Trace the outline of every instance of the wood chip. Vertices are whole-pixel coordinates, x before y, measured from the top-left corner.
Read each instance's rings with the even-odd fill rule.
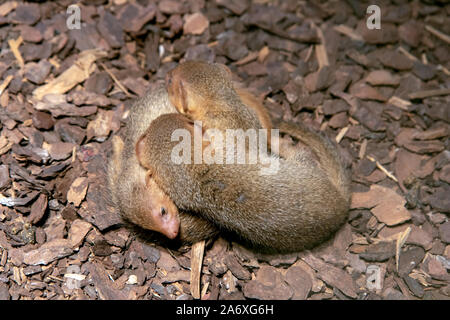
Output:
[[[364,41],[363,37],[356,31],[353,29],[345,25],[341,24],[341,25],[334,26],[333,29],[340,33],[345,35],[349,37],[353,40],[360,41]]]
[[[349,297],[356,298],[357,295],[353,280],[346,272],[341,269],[326,263],[320,259],[315,257],[310,253],[301,259],[318,272],[317,275],[320,278],[325,282],[331,286],[337,288]]]
[[[339,132],[335,139],[337,143],[341,143],[340,142],[343,138],[347,132],[349,128],[347,125],[346,127],[342,128]]]
[[[357,192],[353,193],[350,206],[352,209],[363,208],[370,209],[379,221],[389,226],[397,225],[409,220],[411,217],[411,213],[404,207],[406,200],[401,196],[391,189],[377,185],[372,185],[368,192]]]
[[[407,100],[405,100],[396,96],[393,96],[386,102],[397,107],[403,110],[407,111],[409,110],[408,108],[411,104],[411,102]]]
[[[316,28],[318,36],[321,41],[320,44],[316,44],[315,47],[316,57],[319,65],[319,69],[320,69],[326,66],[329,66],[329,60],[328,55],[326,49],[326,41],[322,31],[319,27]]]
[[[84,177],[79,177],[74,180],[67,194],[67,200],[72,203],[76,206],[79,206],[80,204],[83,200],[85,198],[88,187],[88,178]]]
[[[366,151],[368,142],[367,138],[366,140],[365,138],[361,144],[360,151],[359,150],[359,155],[358,155],[360,159],[363,159],[366,153]]]
[[[447,35],[438,30],[433,27],[429,25],[427,25],[426,24],[425,29],[440,39],[448,44],[450,44],[450,36]]]
[[[376,160],[372,157],[371,156],[367,156],[368,159],[373,162],[376,162],[377,167],[382,171],[390,178],[396,182],[398,182],[398,179],[390,172],[385,168]]]
[[[24,67],[24,60],[19,50],[19,46],[22,44],[23,40],[23,39],[20,35],[19,38],[15,39],[12,39],[8,40],[8,43],[14,56],[16,59],[21,69],[22,68]]]
[[[264,46],[258,53],[258,60],[260,63],[264,62],[267,56],[269,55],[270,51],[269,47],[268,46]]]
[[[185,34],[200,35],[207,29],[209,25],[209,21],[202,13],[198,12],[197,12],[190,15],[186,15],[185,18],[185,22],[183,26],[183,31]]]
[[[203,257],[205,245],[205,241],[201,241],[196,243],[192,246],[191,257],[191,264],[190,283],[191,293],[194,299],[200,299],[201,295],[200,287],[201,271],[202,266],[203,262]]]
[[[429,97],[445,95],[450,95],[450,88],[444,88],[446,89],[441,89],[427,90],[410,93],[408,96],[411,99],[423,99]]]
[[[0,5],[0,16],[3,17],[7,15],[10,12],[16,8],[17,8],[18,5],[17,1],[9,1]]]
[[[113,80],[117,85],[127,96],[131,97],[131,95],[128,91],[121,83],[113,73],[102,63],[99,64],[103,67],[103,68]]]
[[[14,77],[13,75],[8,75],[0,86],[0,94],[1,96],[4,91],[8,86]]]
[[[396,263],[397,273],[398,271],[398,267],[401,248],[403,246],[407,239],[410,233],[411,229],[411,227],[408,227],[405,231],[399,234],[396,244]]]
[[[44,85],[39,87],[33,91],[33,95],[37,100],[41,100],[46,94],[63,94],[71,89],[81,82],[87,79],[90,74],[94,72],[96,68],[94,63],[96,60],[106,56],[107,52],[97,49],[89,49],[81,52],[74,64],[55,79]]]
[[[408,58],[413,61],[418,61],[418,59],[407,51],[404,47],[400,46],[398,47],[398,51],[402,53]]]

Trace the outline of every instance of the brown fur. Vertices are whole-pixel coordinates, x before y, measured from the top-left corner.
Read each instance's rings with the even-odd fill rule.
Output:
[[[333,172],[344,170],[338,159],[330,162],[327,158],[335,157],[336,153],[331,144],[317,148],[317,144],[321,144],[321,138],[309,138],[304,141],[308,146],[310,140],[314,141],[311,146],[315,155],[300,148],[290,159],[279,159],[280,169],[275,175],[260,175],[261,164],[235,164],[227,165],[211,164],[176,164],[171,161],[171,150],[179,143],[171,140],[171,135],[174,130],[182,128],[193,132],[191,121],[181,114],[167,114],[159,117],[153,121],[140,140],[143,158],[140,163],[150,170],[155,181],[169,196],[180,209],[195,211],[221,228],[235,233],[255,246],[280,252],[297,251],[314,246],[328,238],[346,220],[349,204],[348,179],[329,180],[335,176]],[[332,170],[323,169],[330,164],[336,167]],[[347,177],[344,173],[338,173],[337,177]],[[149,150],[160,150],[156,154]],[[309,130],[308,134],[317,135]]]
[[[170,237],[174,237],[177,219],[180,223],[178,239],[187,243],[192,243],[215,236],[218,232],[214,226],[205,220],[182,211],[178,213],[173,203],[151,178],[146,180],[146,170],[139,165],[135,152],[135,146],[138,138],[142,135],[153,120],[160,115],[175,112],[175,108],[169,103],[167,94],[162,87],[136,101],[131,109],[124,134],[124,141],[117,137],[113,141],[113,153],[108,166],[108,175],[109,187],[114,204],[121,214],[123,218],[143,228],[160,232]],[[169,222],[163,223],[159,215],[161,206],[166,207]]]
[[[187,61],[168,72],[166,79],[166,86],[169,96],[171,102],[181,114],[184,114],[194,120],[201,120],[204,128],[209,129],[215,128],[220,130],[231,129],[241,129],[243,130],[264,128],[271,129],[270,118],[264,108],[254,107],[259,103],[257,99],[243,89],[239,89],[239,96],[235,89],[231,77],[231,72],[225,65],[200,61]]]

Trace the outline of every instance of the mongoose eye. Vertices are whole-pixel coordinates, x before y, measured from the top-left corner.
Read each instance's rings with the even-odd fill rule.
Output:
[[[163,207],[162,206],[160,211],[162,216],[163,215],[164,216],[167,212],[167,210]]]

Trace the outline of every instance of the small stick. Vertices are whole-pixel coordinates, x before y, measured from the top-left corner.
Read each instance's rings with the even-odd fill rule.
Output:
[[[201,295],[200,286],[201,271],[204,251],[205,243],[204,240],[194,244],[192,247],[191,258],[191,266],[190,285],[191,293],[194,299],[200,299]]]
[[[264,61],[270,52],[270,50],[268,46],[264,46],[258,53],[258,58],[257,58],[260,63],[264,62]]]
[[[366,152],[368,141],[367,139],[364,139],[361,145],[359,152],[359,158],[362,159],[364,158]]]
[[[338,144],[340,143],[340,142],[343,138],[347,132],[349,128],[347,125],[346,127],[342,128],[338,134],[335,139]]]
[[[311,45],[308,50],[306,56],[304,60],[306,62],[308,62],[311,56],[312,56],[312,52],[314,47]]]
[[[422,62],[422,63],[426,65],[428,64],[428,60],[426,54],[424,53],[423,52],[421,56]]]
[[[411,60],[414,61],[418,61],[418,60],[415,56],[410,53],[404,48],[401,45],[399,48],[398,46],[398,51],[400,51],[402,53]]]
[[[318,36],[321,41],[321,43],[315,45],[316,57],[318,61],[319,66],[319,70],[320,69],[326,66],[329,66],[329,60],[328,55],[326,51],[326,43],[325,38],[322,31],[319,27],[316,27],[317,32]]]
[[[410,300],[412,299],[411,294],[410,294],[408,289],[403,279],[396,276],[394,276],[394,279],[401,291],[406,298]]]
[[[420,91],[412,93],[409,94],[409,98],[412,99],[421,99],[434,96],[446,95],[450,95],[450,88],[444,88],[446,89],[442,89],[428,90]]]
[[[334,27],[334,29],[338,32],[347,36],[353,40],[360,41],[364,41],[361,35],[353,29],[345,25],[339,25]]]
[[[75,162],[76,158],[76,146],[74,146],[72,150],[72,157],[71,161],[72,163]]]
[[[447,35],[429,25],[426,25],[425,28],[428,31],[443,41],[449,44],[450,44],[450,36]]]
[[[445,67],[440,64],[438,65],[437,65],[436,69],[442,71],[447,75],[450,75],[450,71]]]
[[[24,61],[18,48],[20,48],[19,47],[23,41],[23,39],[20,35],[18,39],[12,39],[8,40],[8,43],[10,47],[13,54],[18,62],[20,67],[23,68],[24,66]]]
[[[219,42],[218,41],[214,41],[212,42],[207,44],[208,47],[210,48],[215,46],[219,44]]]
[[[411,229],[411,227],[408,227],[405,231],[399,234],[396,244],[396,265],[397,271],[398,273],[398,269],[400,252],[401,247],[403,246],[407,239],[410,233]]]
[[[407,100],[402,99],[396,96],[392,96],[388,101],[388,103],[393,105],[403,110],[408,111],[408,106],[412,105],[411,104],[411,102]]]
[[[201,295],[201,299],[205,299],[204,298],[207,292],[207,290],[209,286],[209,282],[207,283],[206,283],[202,289]]]
[[[0,86],[0,95],[2,94],[12,80],[13,79],[13,75],[8,75],[5,79],[3,83]]]
[[[305,34],[305,33],[295,35],[291,35],[288,33],[272,25],[273,26],[265,26],[264,24],[260,23],[251,23],[249,24],[257,27],[269,33],[282,38],[293,41],[301,43],[317,43],[318,38],[314,35]]]
[[[237,61],[232,63],[233,64],[238,66],[247,64],[248,63],[252,61],[257,59],[259,55],[259,52],[255,51],[256,52],[251,52],[245,57]]]
[[[396,182],[398,182],[398,179],[391,173],[385,168],[376,160],[372,157],[367,155],[366,157],[371,161],[374,162],[376,162],[376,166],[382,171],[390,178]]]
[[[131,97],[131,95],[128,91],[120,82],[115,76],[104,64],[105,63],[100,63],[100,64],[108,74],[118,86],[128,97]]]

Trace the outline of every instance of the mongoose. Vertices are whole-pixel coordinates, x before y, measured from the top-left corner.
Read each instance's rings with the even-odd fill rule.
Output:
[[[146,180],[142,181],[142,172],[140,168],[135,167],[131,172],[135,174],[134,179],[141,182],[133,184],[131,198],[134,198],[133,203],[133,208],[127,211],[127,219],[134,223],[139,225],[144,229],[156,231],[161,233],[170,239],[174,239],[178,234],[180,226],[180,220],[178,210],[174,204],[170,199],[159,187],[151,177],[143,175]],[[122,168],[122,158],[124,150],[124,143],[120,137],[114,136],[112,141],[113,145],[113,154],[110,165],[110,177],[114,183],[122,183],[123,179],[131,178],[122,176],[119,182],[119,179]],[[126,164],[132,168],[133,164]],[[114,170],[114,177],[112,177],[112,170]]]
[[[125,130],[124,136],[126,141],[125,145],[119,137],[114,137],[113,144],[113,155],[109,163],[108,175],[110,188],[114,204],[121,214],[123,218],[145,229],[159,232],[170,238],[176,237],[177,221],[180,225],[179,237],[182,242],[191,243],[212,237],[218,233],[217,229],[209,222],[197,216],[183,212],[178,212],[169,197],[155,184],[153,179],[146,179],[146,170],[140,166],[133,149],[138,138],[158,115],[177,111],[168,100],[167,94],[163,88],[159,88],[136,101],[131,109]],[[254,96],[243,89],[236,89],[244,103],[254,109],[266,129],[271,127],[271,120],[266,110]]]
[[[271,121],[267,112],[260,104],[255,97],[245,90],[236,88],[233,84],[231,71],[223,64],[194,60],[183,62],[166,74],[166,87],[169,95],[169,99],[179,112],[195,120],[201,120],[203,125],[207,129],[214,128],[222,130],[231,129],[242,129],[242,130],[263,128],[267,129],[271,129]]]
[[[349,180],[332,144],[326,142],[318,135],[301,127],[285,127],[311,149],[300,148],[294,153],[286,153],[288,160],[273,156],[279,163],[279,169],[275,174],[261,175],[261,163],[251,164],[208,164],[174,163],[171,158],[172,150],[179,142],[170,140],[175,129],[185,129],[193,135],[194,128],[191,120],[180,114],[164,114],[155,119],[138,141],[137,146],[140,163],[149,170],[151,177],[180,209],[193,211],[212,222],[220,228],[236,234],[254,246],[268,251],[285,252],[299,251],[316,245],[330,237],[346,219],[349,206]],[[281,157],[285,151],[280,151]]]
[[[224,129],[271,128],[272,124],[264,108],[256,99],[238,92],[234,89],[229,69],[222,65],[196,61],[182,63],[167,74],[166,85],[170,100],[182,114],[188,115],[189,119],[174,115],[163,117],[146,131],[137,146],[140,161],[151,173],[158,183],[162,183],[160,176],[165,177],[162,187],[178,205],[198,212],[224,229],[233,231],[255,245],[265,247],[271,247],[278,251],[294,251],[310,247],[322,241],[338,228],[346,218],[349,204],[349,181],[348,174],[341,162],[336,147],[327,139],[301,126],[283,122],[279,123],[280,131],[291,135],[302,142],[305,148],[282,148],[280,155],[288,160],[279,159],[281,164],[279,172],[270,176],[260,176],[260,165],[211,165],[175,165],[170,162],[170,152],[164,156],[164,152],[148,157],[148,149],[170,150],[174,143],[169,147],[164,142],[167,137],[176,126],[192,131],[192,120],[202,120],[206,127]],[[271,239],[284,229],[293,231],[297,237],[277,239],[274,245]],[[176,184],[180,179],[185,181],[185,187],[174,191],[169,187]],[[244,220],[233,219],[233,212]],[[249,114],[247,106],[255,112]],[[164,166],[159,166],[160,159]]]
[[[113,144],[113,154],[108,165],[108,177],[109,187],[114,205],[119,211],[124,219],[148,230],[157,231],[172,239],[178,233],[177,239],[184,243],[192,243],[213,237],[218,234],[218,230],[210,223],[204,219],[176,209],[173,203],[151,178],[146,175],[147,170],[139,165],[135,152],[135,147],[137,140],[155,118],[162,114],[172,113],[177,111],[170,103],[165,89],[161,86],[135,102],[131,109],[123,135],[124,142],[118,137],[114,137]],[[177,227],[177,220],[179,224],[179,231]],[[164,215],[162,210],[164,207]]]

